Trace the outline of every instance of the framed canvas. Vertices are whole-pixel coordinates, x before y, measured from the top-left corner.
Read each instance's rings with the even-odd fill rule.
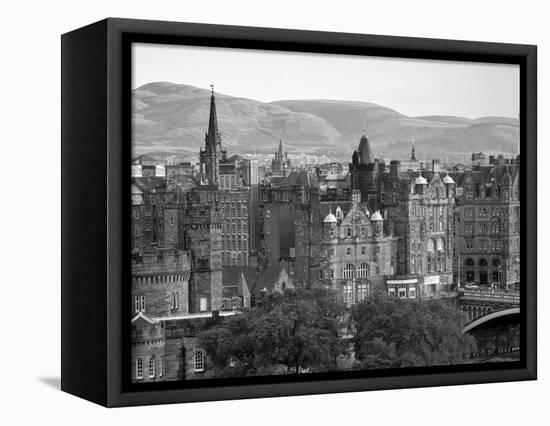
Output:
[[[135,20],[110,18],[62,35],[62,390],[108,407],[536,379],[536,118],[536,46]]]

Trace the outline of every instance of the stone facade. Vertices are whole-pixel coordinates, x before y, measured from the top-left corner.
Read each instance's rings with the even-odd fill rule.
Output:
[[[341,292],[344,302],[349,306],[366,298],[375,287],[384,288],[385,278],[393,275],[396,263],[396,238],[384,233],[384,219],[378,211],[371,214],[365,204],[361,203],[360,191],[355,190],[351,204],[345,212],[337,205],[338,214],[334,215],[331,210],[323,220],[322,239],[319,274],[319,280],[322,284]]]
[[[519,157],[507,161],[501,156],[497,158],[490,157],[489,164],[473,164],[472,169],[453,175],[457,181],[457,207],[455,217],[456,244],[455,249],[455,279],[463,284],[494,285],[504,288],[511,288],[519,283],[520,271],[520,205],[519,174],[520,166]]]
[[[191,272],[191,267],[188,252],[183,250],[158,250],[156,251],[133,255],[131,268],[132,272],[131,285],[131,311],[134,315],[141,312],[152,318],[158,318],[189,313],[189,284]]]

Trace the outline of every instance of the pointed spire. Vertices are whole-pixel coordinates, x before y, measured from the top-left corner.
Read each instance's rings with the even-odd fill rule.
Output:
[[[219,134],[218,127],[216,107],[214,91],[214,85],[212,84],[210,85],[211,89],[210,111],[209,120],[208,131],[206,137],[207,146],[210,145],[214,146],[216,144],[221,144],[221,138]]]
[[[282,138],[280,138],[280,140],[278,150],[279,160],[281,160],[282,162],[283,156],[283,149]]]
[[[367,135],[363,135],[360,142],[357,152],[358,151],[360,162],[362,164],[369,164],[374,163],[375,160],[373,152],[371,148],[370,143]]]

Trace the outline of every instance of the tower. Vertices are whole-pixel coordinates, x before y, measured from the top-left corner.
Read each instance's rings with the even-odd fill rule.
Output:
[[[415,154],[415,141],[413,138],[412,143],[411,160],[412,161],[417,161]]]
[[[219,132],[218,127],[216,105],[214,90],[214,85],[211,83],[211,89],[210,108],[208,130],[205,136],[205,148],[200,150],[200,172],[201,180],[204,184],[211,185],[218,185],[219,171],[219,166],[220,160],[225,159],[226,152],[222,150],[221,135]]]
[[[218,210],[213,206],[206,204],[196,204],[184,211],[183,225],[185,246],[190,252],[192,277],[189,287],[189,313],[205,312],[222,309],[222,287],[221,236],[222,238],[221,220]]]

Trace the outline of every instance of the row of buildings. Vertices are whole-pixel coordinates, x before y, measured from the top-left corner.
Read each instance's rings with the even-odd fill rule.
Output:
[[[286,288],[323,286],[338,291],[347,305],[366,299],[376,288],[400,298],[445,297],[457,287],[468,284],[493,285],[509,288],[519,283],[519,158],[492,157],[486,162],[476,160],[468,170],[442,171],[438,162],[422,163],[417,160],[414,146],[409,160],[386,162],[375,157],[368,138],[364,135],[352,155],[347,174],[338,163],[310,169],[294,169],[280,142],[269,172],[260,175],[256,162],[237,155],[229,156],[223,148],[217,120],[215,96],[212,90],[208,129],[200,158],[199,174],[193,173],[187,164],[167,166],[164,175],[142,175],[132,180],[132,377],[135,382],[183,380],[205,377],[208,361],[196,338],[199,332],[253,305],[265,294]]]

